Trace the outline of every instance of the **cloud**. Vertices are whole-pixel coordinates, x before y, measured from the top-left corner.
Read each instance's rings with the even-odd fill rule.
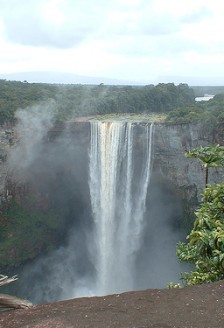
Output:
[[[5,34],[8,40],[19,44],[35,46],[49,46],[61,48],[72,47],[77,45],[84,40],[97,29],[101,21],[100,14],[100,6],[89,1],[81,2],[83,1],[59,0],[43,0],[35,1],[31,0],[29,1],[20,1],[19,3],[15,1],[9,1],[3,8],[1,17],[5,27]]]
[[[213,69],[223,75],[222,68],[224,60],[215,61],[217,56],[223,52],[224,42],[221,31],[223,30],[223,2],[219,0],[190,0],[186,1],[172,0],[119,0],[109,1],[97,0],[93,1],[89,0],[19,0],[0,0],[0,45],[1,49],[0,58],[0,71],[4,73],[33,71],[45,71],[70,72],[81,75],[96,76],[134,80],[138,77],[144,79],[150,75],[163,75],[164,69],[173,70],[172,74],[179,75],[180,70],[188,72],[191,68],[192,53],[197,55],[197,71],[209,71]]]
[[[81,43],[93,39],[109,38],[118,35],[152,35],[156,36],[175,33],[180,30],[182,21],[188,22],[202,19],[206,11],[205,6],[192,5],[195,3],[190,0],[190,5],[179,6],[177,1],[173,1],[165,2],[160,0],[149,1],[133,0],[129,2],[125,0],[115,1],[111,4],[101,0],[93,2],[89,0],[82,1],[62,0],[36,0],[22,1],[9,0],[3,6],[0,16],[4,24],[6,38],[12,42],[25,45],[36,46],[44,46],[60,48],[69,48],[78,46]]]

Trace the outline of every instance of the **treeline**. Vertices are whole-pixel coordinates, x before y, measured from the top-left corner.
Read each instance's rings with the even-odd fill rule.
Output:
[[[184,106],[178,107],[168,113],[166,120],[170,122],[179,123],[198,122],[202,122],[207,123],[212,126],[212,123],[221,122],[224,120],[224,94],[216,94],[214,98],[207,101],[196,102],[195,104],[188,106]]]
[[[194,103],[194,95],[193,90],[189,88],[187,84],[181,84],[176,86],[172,83],[167,84],[149,85],[144,87],[136,86],[106,86],[102,84],[93,87],[68,85],[59,87],[57,97],[57,102],[59,117],[62,120],[69,118],[67,117],[98,114],[119,113],[135,113],[164,112],[168,112],[178,106],[185,105],[189,105]]]
[[[205,95],[206,94],[213,95],[220,94],[224,93],[224,86],[192,86],[190,87],[194,90],[195,96],[196,97],[201,97]]]
[[[15,122],[15,111],[20,108],[25,108],[37,104],[43,105],[46,101],[53,100],[55,111],[58,120],[63,121],[73,117],[96,114],[119,113],[130,113],[169,112],[178,107],[194,105],[195,99],[193,90],[186,84],[180,84],[176,86],[172,83],[165,84],[161,83],[157,85],[137,86],[108,86],[101,84],[96,86],[84,85],[62,85],[38,83],[34,83],[0,80],[0,124],[7,122]]]
[[[53,98],[56,92],[56,87],[52,86],[53,85],[23,83],[23,82],[12,81],[0,80],[0,124],[7,122],[15,122],[15,113],[17,109],[21,108],[25,108],[33,105],[47,100]]]
[[[142,86],[108,86],[103,84],[97,85],[63,85],[39,83],[31,83],[14,81],[0,80],[0,124],[7,122],[16,122],[15,114],[18,109],[28,108],[34,105],[46,106],[47,101],[53,103],[56,119],[59,121],[64,121],[79,116],[114,113],[149,113],[151,112],[167,114],[167,121],[175,123],[185,123],[201,121],[210,125],[217,122],[224,120],[224,93],[215,95],[214,98],[206,102],[195,102],[195,97],[194,90],[186,84],[180,84],[176,86],[172,83]],[[203,87],[192,87],[198,89]]]

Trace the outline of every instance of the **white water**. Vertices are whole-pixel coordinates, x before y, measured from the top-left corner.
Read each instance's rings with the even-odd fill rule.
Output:
[[[133,289],[133,276],[136,254],[141,245],[141,239],[144,226],[144,220],[145,204],[151,171],[152,153],[152,145],[153,125],[145,126],[145,143],[143,151],[144,155],[140,160],[142,165],[134,166],[137,162],[133,155],[133,138],[135,127],[132,123],[114,122],[91,122],[90,172],[89,185],[90,189],[91,203],[95,227],[94,231],[96,244],[94,251],[94,256],[97,273],[97,279],[96,294],[100,295]]]

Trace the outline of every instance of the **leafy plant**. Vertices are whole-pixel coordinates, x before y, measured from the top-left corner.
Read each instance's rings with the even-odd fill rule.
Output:
[[[201,203],[200,208],[195,212],[196,218],[193,229],[187,237],[187,243],[179,242],[177,248],[177,255],[180,260],[193,263],[195,267],[194,271],[182,273],[181,278],[187,286],[224,279],[224,183],[219,184],[206,184]],[[218,145],[215,147],[200,147],[188,152],[187,157],[196,157],[203,163],[206,168],[211,167],[224,166],[224,147]]]
[[[205,169],[205,185],[207,185],[208,181],[208,171],[209,167],[222,167],[224,163],[224,146],[216,145],[215,147],[209,146],[204,147],[202,146],[196,148],[192,150],[187,151],[184,155],[188,158],[195,158],[199,159]]]

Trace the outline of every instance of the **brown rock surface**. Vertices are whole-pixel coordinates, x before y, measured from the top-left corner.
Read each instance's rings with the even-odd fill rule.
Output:
[[[40,305],[28,310],[15,310],[0,313],[0,328],[6,328],[70,328],[75,327],[79,328],[88,327],[105,328],[109,327],[132,328],[146,328],[150,327],[159,328],[165,327],[182,328],[224,328],[224,280],[220,282],[209,284],[179,289],[153,289],[142,291],[111,295],[103,297],[88,297]]]

